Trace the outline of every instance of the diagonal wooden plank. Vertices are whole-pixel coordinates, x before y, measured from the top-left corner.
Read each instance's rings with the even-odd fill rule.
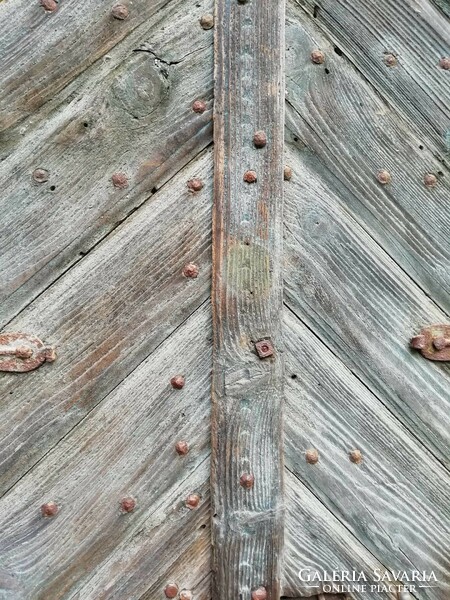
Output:
[[[212,153],[207,151],[179,174],[148,203],[138,211],[64,277],[44,293],[10,324],[9,330],[32,332],[57,347],[58,357],[56,361],[24,376],[2,373],[0,379],[2,394],[0,433],[1,487],[3,492],[15,482],[71,429],[201,304],[209,296],[212,186]],[[190,193],[186,181],[199,176],[205,182],[201,192]],[[183,275],[184,266],[191,262],[199,266],[198,278],[188,278]]]
[[[368,577],[378,568],[383,573],[385,567],[348,531],[336,517],[333,510],[327,508],[287,468],[286,475],[286,544],[283,568],[283,596],[289,598],[310,597],[324,590],[327,584],[323,580],[307,582],[308,575],[312,578],[316,570],[320,573],[333,571],[364,571]],[[397,594],[373,591],[345,594],[343,598],[351,598],[357,600],[367,600],[368,596],[372,600],[398,600]],[[327,593],[319,600],[332,600],[331,596]],[[302,580],[299,574],[303,569]]]
[[[305,14],[298,8],[289,11],[289,21],[287,29],[287,84],[288,96],[287,125],[301,148],[303,143],[321,158],[333,181],[337,178],[342,185],[340,193],[345,200],[342,204],[394,259],[446,312],[450,314],[450,214],[448,210],[448,198],[450,194],[450,181],[441,173],[442,166],[405,123],[378,96],[345,57],[337,55]],[[320,48],[326,53],[326,63],[322,65],[313,64],[309,55],[316,48]],[[388,170],[392,179],[390,184],[383,186],[376,180],[379,169]],[[424,185],[424,176],[428,173],[436,173],[437,185],[433,189]]]
[[[307,152],[301,155],[294,149],[287,158],[297,175],[285,188],[285,218],[286,228],[285,295],[287,304],[391,411],[426,448],[448,467],[449,421],[448,407],[450,367],[444,363],[440,365],[425,360],[409,348],[409,340],[423,324],[446,321],[446,316],[399,268],[345,210],[348,199],[339,184],[332,188],[329,177],[323,177],[323,166]]]
[[[434,572],[438,581],[435,587],[420,590],[420,598],[434,600],[449,598],[450,572],[445,549],[450,546],[450,474],[424,450],[399,422],[335,356],[302,324],[288,311],[285,316],[286,366],[289,375],[286,386],[286,421],[285,442],[287,466],[372,555],[388,568],[399,571]],[[306,461],[305,453],[310,447],[318,450],[319,462],[313,466]],[[362,462],[358,465],[350,460],[348,453],[355,449],[361,452]],[[351,570],[352,563],[347,563],[346,570]],[[335,566],[331,559],[329,569]]]
[[[116,47],[104,61],[97,62],[80,82],[76,82],[65,100],[49,115],[34,114],[35,124],[27,124],[26,135],[18,134],[6,145],[5,155],[0,167],[0,183],[3,192],[0,201],[2,216],[0,249],[2,258],[0,270],[1,286],[0,322],[3,327],[28,303],[85,254],[212,141],[211,109],[199,114],[192,111],[192,102],[199,97],[210,101],[212,94],[212,32],[201,29],[195,14],[185,12],[183,2],[177,2],[151,19],[140,31]],[[125,173],[129,184],[124,190],[113,185],[113,173]],[[36,184],[31,175],[38,167],[49,173],[47,182]],[[208,2],[201,0],[199,10],[207,10]],[[147,51],[133,52],[142,47]]]
[[[213,231],[214,248],[213,299],[214,346],[212,440],[213,578],[212,596],[226,600],[247,600],[257,597],[251,592],[263,586],[266,599],[278,600],[280,592],[280,564],[283,538],[282,489],[282,339],[280,329],[282,294],[281,258],[282,230],[282,189],[284,105],[284,1],[274,4],[269,0],[245,3],[234,0],[216,0],[214,139],[215,143],[215,201]],[[273,344],[274,353],[266,358],[258,358],[255,343],[270,338],[266,348]],[[255,131],[263,131],[262,138],[254,143]]]
[[[137,598],[154,585],[162,586],[161,576],[178,574],[180,587],[190,585],[208,574],[210,546],[208,527],[209,504],[208,500],[211,342],[210,307],[208,303],[195,313],[124,381],[0,501],[1,564],[10,576],[20,582],[24,596],[38,600],[70,598]],[[55,501],[61,509],[55,517],[42,518],[39,506],[48,501]],[[133,496],[137,503],[134,511],[124,515],[119,509],[120,499]],[[197,492],[201,497],[199,513],[186,507],[186,497]],[[170,377],[182,372],[187,380],[182,390],[171,388]],[[185,456],[179,456],[174,449],[178,440],[187,440],[191,451]],[[192,570],[195,565],[207,570],[201,573]],[[184,565],[176,567],[182,555]]]
[[[427,0],[382,0],[375,2],[359,0],[292,0],[302,7],[352,61],[377,90],[392,105],[401,112],[422,138],[423,142],[448,166],[450,120],[447,109],[450,99],[450,73],[439,66],[440,58],[449,56],[450,21]],[[385,58],[388,53],[396,56],[396,64],[393,68],[386,65]]]

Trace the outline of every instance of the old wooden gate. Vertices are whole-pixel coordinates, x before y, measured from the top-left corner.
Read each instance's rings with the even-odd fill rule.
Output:
[[[442,600],[450,599],[449,473],[450,371],[450,354],[450,122],[450,6],[445,0],[287,0],[196,0],[132,0],[119,4],[105,0],[4,0],[0,2],[1,319],[0,350],[0,599],[5,600],[161,600],[277,600],[281,597]]]

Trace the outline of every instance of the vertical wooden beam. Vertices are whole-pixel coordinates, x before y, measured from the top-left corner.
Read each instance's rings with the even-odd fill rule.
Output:
[[[284,0],[216,0],[214,137],[215,143],[215,198],[213,232],[213,306],[214,340],[212,440],[213,566],[213,598],[223,600],[278,599],[280,595],[280,565],[283,542],[283,459],[282,426],[283,385],[281,318],[282,310],[282,226],[284,103]],[[273,344],[274,354],[260,359],[255,343],[268,339],[267,347]],[[254,133],[263,131],[268,141],[264,146],[264,134],[255,145]],[[256,182],[252,182],[250,171],[256,172]],[[263,343],[262,353],[267,353]]]

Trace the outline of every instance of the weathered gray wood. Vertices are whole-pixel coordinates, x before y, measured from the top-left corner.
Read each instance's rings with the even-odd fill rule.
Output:
[[[445,363],[439,365],[426,360],[409,348],[409,340],[423,324],[445,322],[447,317],[405,274],[347,212],[348,197],[339,185],[332,189],[328,176],[323,177],[323,166],[306,151],[301,155],[295,151],[286,156],[296,175],[286,187],[285,218],[286,228],[285,295],[288,305],[369,388],[428,450],[448,466],[450,381],[450,366]]]
[[[212,187],[212,153],[208,150],[179,174],[102,243],[36,300],[10,324],[9,330],[31,332],[57,348],[58,360],[24,376],[2,373],[0,377],[2,394],[0,430],[1,491],[5,491],[45,454],[202,303],[209,296]],[[190,262],[197,263],[200,275],[193,280],[182,275],[184,265]],[[205,185],[199,193],[190,193],[186,184],[193,177],[201,178]]]
[[[159,347],[62,441],[0,501],[0,560],[3,571],[21,587],[11,598],[94,600],[134,598],[164,598],[164,586],[173,580],[181,588],[193,588],[210,573],[209,484],[210,365],[211,357],[210,307],[208,302]],[[61,507],[54,518],[41,518],[39,507],[51,499]],[[122,515],[119,506],[120,498],[131,495],[136,498],[137,506],[132,513]],[[202,499],[198,510],[188,510],[184,501],[190,493],[199,493]],[[170,386],[170,376],[182,372],[186,378],[184,389],[176,390]],[[177,456],[174,445],[181,438],[190,444],[190,452],[185,456]]]
[[[232,0],[216,0],[214,137],[215,145],[215,201],[213,231],[214,247],[213,301],[214,345],[212,443],[213,577],[212,596],[226,600],[250,600],[251,590],[264,586],[269,600],[278,600],[280,592],[280,566],[283,537],[282,492],[282,341],[280,322],[282,295],[281,274],[284,95],[283,69],[284,57],[284,2],[265,0],[243,4]],[[270,337],[275,349],[273,357],[261,359],[256,355],[254,343]],[[253,143],[254,133],[260,129],[267,134],[267,146],[257,149]],[[249,490],[239,484],[243,474],[254,475],[254,485]],[[243,180],[246,170],[256,171],[257,181],[249,184]]]
[[[113,49],[108,56],[94,64],[49,103],[38,110],[20,128],[16,127],[1,144],[0,181],[2,192],[0,203],[2,218],[0,227],[1,279],[0,324],[4,327],[18,312],[84,255],[212,141],[211,111],[213,55],[213,32],[201,29],[198,19],[202,11],[211,11],[211,0],[198,0],[199,7],[188,13],[184,2],[176,0],[152,17]],[[53,37],[49,36],[30,51],[28,46],[23,50],[29,69],[28,58],[41,64],[41,45],[50,44]],[[76,60],[84,43],[80,41],[65,53],[60,45],[57,56],[65,63]],[[129,180],[127,189],[116,189],[110,179],[115,172],[124,172]],[[41,18],[53,23],[72,10],[65,1],[58,12]],[[49,181],[39,184],[33,181],[32,174],[37,167],[49,171]],[[209,103],[206,113],[196,114],[191,105],[199,97]],[[26,11],[42,10],[37,1],[27,3]],[[97,18],[92,2],[88,10],[91,20]],[[13,19],[12,31],[16,37],[21,30]],[[26,71],[26,79],[31,90],[33,73]],[[135,20],[129,20],[114,24],[127,28]],[[65,21],[69,42],[73,30]],[[111,8],[102,2],[101,14]],[[1,3],[0,10],[8,10],[9,3]],[[134,3],[130,11],[139,13],[139,7]],[[72,9],[79,11],[85,1]],[[160,2],[149,4],[155,8]],[[98,41],[98,29],[94,38]]]
[[[450,118],[447,108],[450,102],[450,74],[438,66],[440,58],[449,56],[450,22],[429,0],[380,0],[375,3],[361,0],[293,0],[303,7],[311,17],[315,14],[314,22],[320,26],[390,104],[403,113],[410,125],[422,137],[422,141],[449,166],[448,153],[450,149]],[[399,61],[397,67],[387,67],[384,62],[385,53],[393,53]]]
[[[283,565],[283,595],[289,598],[306,597],[310,598],[323,589],[321,582],[307,583],[300,580],[299,571],[310,567],[312,571],[349,570],[360,570],[370,575],[376,568],[384,572],[384,567],[346,527],[334,516],[333,511],[325,507],[305,485],[301,482],[287,469],[286,474],[286,536],[285,555]],[[396,594],[354,592],[347,597],[359,600],[398,600]],[[327,593],[322,600],[332,600]],[[319,585],[319,589],[313,588],[312,585]]]
[[[450,180],[441,172],[442,166],[428,149],[418,147],[424,142],[412,133],[408,123],[403,122],[344,57],[338,56],[300,8],[290,10],[287,31],[287,84],[288,96],[287,125],[290,139],[297,138],[299,149],[304,144],[319,156],[327,168],[322,173],[334,187],[340,184],[337,194],[342,198],[342,209],[350,212],[362,226],[422,288],[450,315]],[[314,48],[320,48],[326,53],[326,64],[314,65],[309,57]],[[384,187],[377,182],[376,175],[381,168],[391,173],[392,182]],[[427,173],[436,173],[438,182],[435,188],[426,188],[423,177]]]
[[[285,314],[286,366],[287,375],[285,420],[286,465],[345,528],[386,567],[399,571],[415,569],[435,574],[439,583],[433,588],[420,590],[420,598],[434,600],[447,599],[450,593],[450,573],[445,549],[450,547],[450,477],[448,472],[421,446],[386,408],[314,335],[289,312]],[[313,466],[305,461],[305,450],[315,447],[319,453],[319,462]],[[362,454],[362,464],[351,463],[348,452],[357,448]],[[338,536],[334,532],[328,539],[315,546],[316,553],[328,552],[322,546]],[[289,512],[293,530],[298,518]],[[328,569],[334,568],[335,561],[332,557],[328,559]],[[346,571],[352,568],[355,560],[346,563]],[[291,573],[287,573],[292,588],[295,582]],[[290,566],[296,560],[290,555],[287,560]]]

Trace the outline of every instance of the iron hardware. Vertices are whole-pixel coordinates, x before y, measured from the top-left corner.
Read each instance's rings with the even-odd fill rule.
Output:
[[[435,361],[450,361],[450,325],[446,324],[436,324],[422,329],[419,335],[413,337],[410,342],[410,346],[415,349],[420,351],[425,358]]]
[[[54,347],[45,345],[42,341],[35,336],[23,333],[4,333],[0,335],[0,371],[15,372],[25,372],[33,370],[39,367],[45,361],[51,362],[55,360],[56,354]]]

